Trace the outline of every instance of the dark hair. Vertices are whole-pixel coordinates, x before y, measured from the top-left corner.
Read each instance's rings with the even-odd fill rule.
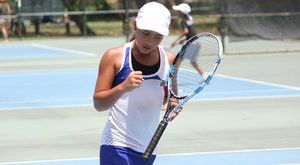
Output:
[[[135,38],[135,32],[136,26],[136,22],[135,18],[132,18],[130,21],[131,32],[129,41],[133,41]]]
[[[135,33],[133,34],[131,34],[131,36],[129,40],[129,42],[133,41],[135,38]]]

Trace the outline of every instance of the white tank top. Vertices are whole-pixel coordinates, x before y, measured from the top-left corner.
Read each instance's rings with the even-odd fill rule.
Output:
[[[124,94],[109,110],[109,116],[104,129],[102,136],[101,144],[127,147],[139,152],[144,152],[154,133],[160,121],[160,114],[163,102],[164,92],[162,82],[166,82],[168,74],[169,68],[168,58],[163,48],[159,47],[160,59],[160,66],[157,72],[151,75],[144,75],[144,81],[141,86],[131,91]],[[123,56],[123,64],[118,74],[116,74],[115,79],[114,86],[122,82],[133,69],[131,62],[131,50],[133,42],[125,44]]]

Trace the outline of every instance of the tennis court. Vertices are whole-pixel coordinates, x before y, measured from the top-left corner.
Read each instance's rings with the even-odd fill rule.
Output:
[[[2,80],[0,96],[6,99],[0,100],[0,110],[29,109],[45,108],[71,106],[83,106],[92,105],[93,86],[90,84],[95,84],[95,78],[97,75],[97,69],[93,68],[94,69],[86,69],[64,70],[48,71],[28,72],[4,73],[0,74],[0,79]],[[275,84],[256,81],[221,75],[216,75],[214,82],[201,93],[192,99],[195,100],[213,100],[236,99],[250,98],[273,97],[279,97],[300,96],[300,88],[291,86],[286,86]],[[21,93],[28,93],[24,96],[18,94]]]
[[[105,49],[124,42],[123,38],[88,38],[76,40],[65,39],[55,40],[48,40],[14,41],[8,44],[0,45],[0,124],[0,165],[27,165],[77,165],[82,164],[87,165],[98,164],[98,148],[100,135],[107,117],[107,112],[96,112],[92,105],[92,96],[98,67],[99,58]],[[181,116],[170,124],[159,145],[159,153],[156,165],[180,164],[205,164],[209,165],[222,164],[295,165],[300,163],[300,122],[299,118],[300,94],[299,62],[300,54],[296,52],[291,53],[247,55],[240,56],[232,55],[225,56],[215,78],[211,84],[191,102],[187,104]],[[163,42],[167,43],[172,39],[168,38]],[[240,43],[234,46],[240,49]],[[255,43],[251,43],[251,47],[255,47]],[[293,46],[297,43],[293,42]]]

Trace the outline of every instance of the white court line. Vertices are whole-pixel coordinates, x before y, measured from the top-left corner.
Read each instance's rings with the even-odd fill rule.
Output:
[[[30,103],[28,104],[37,103],[41,103],[54,102],[58,102],[73,101],[85,101],[92,100],[92,98],[91,97],[87,97],[85,98],[71,98],[55,99],[39,99],[33,100],[17,101],[12,101],[8,100],[4,102],[7,103],[13,104],[17,103]],[[1,101],[0,103],[1,105]]]
[[[262,96],[255,96],[235,97],[211,98],[194,98],[190,100],[191,102],[198,101],[214,101],[233,100],[256,99],[259,98],[281,98],[286,97],[284,98],[292,97],[296,97],[300,96],[300,94],[278,94],[280,95]],[[300,90],[300,88],[298,87],[284,85],[260,81],[237,77],[218,74],[215,76],[220,77],[236,80],[248,82],[262,84],[277,87],[279,87],[292,90]],[[85,104],[78,104],[74,105],[70,104],[62,105],[52,105],[28,107],[18,107],[0,108],[1,111],[6,110],[16,110],[29,109],[50,108],[54,108],[75,107],[91,106],[93,104],[89,104],[87,103]],[[67,98],[66,99],[54,100],[48,99],[50,100],[46,100],[16,101],[12,101],[8,103],[27,103],[42,102],[40,101],[47,102],[52,102],[56,101],[60,102],[69,100],[77,100],[77,99]],[[23,75],[24,72],[13,74],[15,75],[10,75],[8,76],[13,76],[17,75],[26,76],[29,74],[31,75],[35,75],[46,74],[43,72],[45,71],[41,72],[37,71],[39,72],[27,72],[26,75]],[[67,72],[56,72],[61,70],[55,70],[53,71],[47,71],[47,74],[64,74]],[[235,92],[228,92],[230,93],[241,93],[245,91],[234,91]],[[78,99],[79,100],[87,100],[90,98],[86,98],[84,99]],[[220,93],[225,93],[223,92],[213,92],[217,94]],[[253,91],[246,91],[247,92],[257,92],[252,90]],[[275,90],[267,90],[270,91],[277,91]],[[78,69],[79,72],[82,69]],[[89,69],[83,69],[86,70],[91,70]],[[72,69],[71,72],[73,71]],[[69,72],[71,71],[66,71]]]
[[[55,69],[47,70],[27,70],[17,71],[1,72],[0,70],[0,77],[1,75],[13,77],[16,76],[25,76],[25,77],[29,75],[32,76],[36,76],[48,74],[46,75],[55,75],[59,74],[60,75],[73,73],[71,74],[77,74],[81,72],[91,71],[92,72],[94,70],[96,74],[96,71],[99,69],[95,68],[96,69],[90,68],[73,68],[61,69],[53,68]]]
[[[208,94],[204,94],[203,96],[212,95],[227,94],[233,94],[246,93],[244,92],[249,93],[257,93],[262,91],[263,90],[265,92],[272,92],[285,91],[289,91],[292,89],[286,89],[288,88],[282,89],[283,88],[278,89],[274,89],[275,88],[271,89],[267,89],[251,90],[252,89],[248,90],[238,90],[232,91],[216,92],[209,92]]]
[[[280,94],[276,95],[272,94],[274,95],[264,96],[245,96],[239,97],[241,96],[234,97],[236,96],[231,97],[215,98],[194,98],[191,100],[190,101],[214,101],[233,100],[237,100],[252,99],[256,99],[267,98],[265,99],[272,98],[282,98],[295,97],[299,97],[300,95],[300,94]],[[255,80],[244,78],[239,77],[231,76],[220,74],[216,74],[215,76],[223,78],[230,79],[247,82],[258,84],[261,84],[270,86],[283,88],[287,90],[300,90],[300,87],[291,86],[273,83],[266,82],[262,81]],[[241,93],[245,92],[250,93],[256,92],[259,90],[244,90],[246,91],[241,90],[240,91],[228,92],[209,92],[212,93],[219,94],[226,93],[224,94],[229,93],[233,94],[236,93]],[[281,89],[271,89],[267,90],[262,90],[265,91],[278,91],[276,90],[281,91]],[[213,82],[215,80],[212,80],[212,84]]]
[[[76,50],[72,50],[63,48],[60,48],[49,46],[38,44],[33,44],[31,45],[37,47],[41,48],[54,50],[68,52],[68,53],[72,53],[76,54],[90,56],[95,57],[98,55],[91,53],[85,52]]]
[[[296,97],[300,97],[300,93],[299,95],[291,95],[287,94],[285,95],[281,95],[263,96],[253,96],[245,97],[236,97],[218,98],[193,98],[193,99],[188,102],[190,102],[215,101],[219,101],[234,100],[238,100],[257,99],[262,99],[279,98],[283,98]],[[51,108],[60,108],[79,107],[86,107],[93,106],[93,103],[87,103],[83,104],[73,104],[55,105],[36,106],[20,107],[9,107],[0,108],[0,111],[13,110],[37,110]],[[26,103],[28,102],[24,101],[22,102]]]
[[[300,54],[287,54],[289,55],[282,53],[278,53],[274,52],[276,53],[266,53],[268,54],[264,53],[254,54],[253,53],[240,55],[233,55],[227,54],[227,56],[225,52],[225,55],[221,58],[247,58],[251,57],[249,58],[256,57],[254,58],[265,57],[272,57],[276,56],[274,57],[283,56],[281,57],[290,56],[299,56]],[[242,53],[244,52],[239,52]],[[290,53],[292,53],[291,51]]]
[[[216,75],[219,77],[221,77],[231,79],[243,81],[255,83],[268,85],[271,86],[286,88],[294,90],[300,90],[300,87],[285,85],[273,83],[271,83],[263,81],[256,80],[245,78],[238,77],[225,75],[219,74]]]
[[[197,97],[190,100],[189,102],[194,102],[211,101],[218,101],[235,100],[241,100],[258,99],[263,99],[280,98],[285,98],[296,97],[300,97],[300,94],[292,94],[294,95],[288,94],[281,94],[279,95],[260,96],[248,96],[238,97],[240,96],[236,97],[228,97],[224,98],[226,97],[220,98],[197,98]]]
[[[65,108],[80,107],[86,107],[93,106],[93,104],[85,103],[87,104],[75,104],[77,105],[71,104],[59,105],[55,105],[51,106],[53,105],[41,106],[37,106],[31,107],[33,106],[29,107],[31,106],[25,107],[12,107],[6,108],[8,107],[2,108],[0,108],[0,111],[13,110],[38,110],[50,108]]]
[[[70,161],[74,161],[89,160],[96,160],[100,158],[79,158],[77,159],[62,159],[48,160],[32,161],[28,161],[12,162],[4,163],[0,163],[0,165],[7,165],[14,164],[12,165],[19,164],[25,164],[40,163],[44,163],[55,162]]]
[[[169,154],[164,154],[158,155],[158,157],[171,156],[179,156],[183,155],[181,156],[190,155],[198,155],[215,154],[220,154],[224,153],[222,154],[231,153],[238,153],[251,152],[255,152],[272,151],[281,151],[296,150],[300,150],[300,147],[295,147],[293,148],[277,148],[261,149],[257,149],[241,150],[224,151],[218,151],[206,152],[202,152],[186,153]]]
[[[296,150],[300,150],[300,147],[295,147],[297,148],[281,148],[265,149],[261,149],[243,150],[223,151],[204,152],[187,153],[169,154],[165,154],[157,155],[158,157],[173,156],[178,156],[195,155],[199,155],[214,154],[218,154],[235,153],[248,152],[252,152],[271,151],[281,151]],[[0,165],[20,164],[41,163],[54,162],[67,161],[71,161],[90,160],[98,160],[99,158],[97,157],[95,158],[87,158],[69,159],[61,159],[49,160],[31,161],[16,162],[0,163]],[[283,165],[299,165],[299,162],[298,164],[292,163],[294,164],[280,164]]]

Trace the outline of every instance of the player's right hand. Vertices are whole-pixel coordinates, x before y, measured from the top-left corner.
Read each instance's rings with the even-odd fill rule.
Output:
[[[125,90],[129,91],[138,87],[144,82],[143,75],[142,77],[142,72],[140,71],[132,71],[127,77],[125,81],[122,84]]]
[[[179,103],[179,99],[178,99],[171,97],[170,100],[170,107],[171,109],[175,108],[178,104]],[[178,109],[177,111],[170,115],[170,118],[172,122],[176,117],[182,110],[182,108]]]

